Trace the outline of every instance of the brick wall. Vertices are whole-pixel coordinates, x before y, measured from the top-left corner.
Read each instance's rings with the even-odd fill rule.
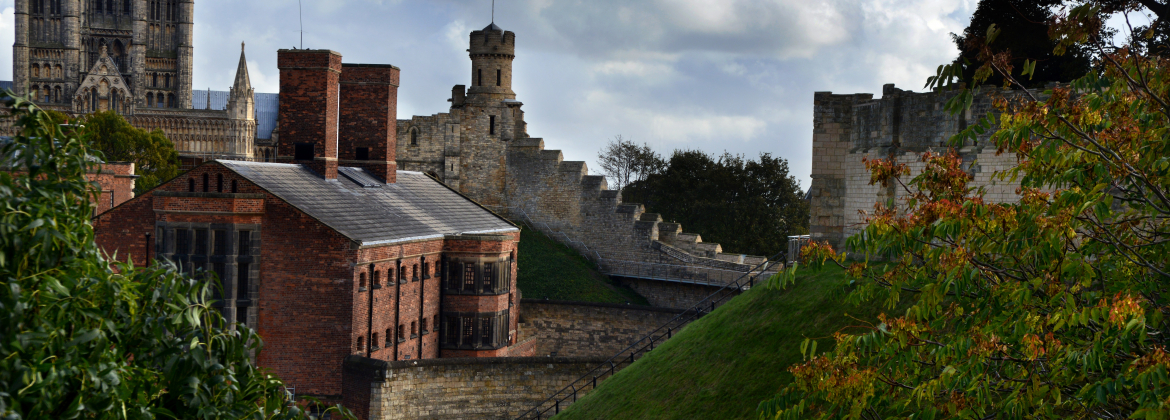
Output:
[[[431,360],[390,362],[354,357],[346,358],[344,373],[345,405],[362,419],[490,419],[513,418],[606,360],[602,358],[534,357],[512,358],[435,359]]]
[[[522,330],[525,335],[535,337],[535,354],[543,356],[582,357],[608,357],[619,352],[634,342],[680,314],[681,310],[640,306],[524,299],[522,303]]]
[[[399,83],[399,68],[389,65],[355,64],[343,64],[340,79],[340,129],[338,141],[338,158],[341,165],[363,167],[389,182],[394,182],[396,167],[396,138],[397,90]],[[367,158],[360,160],[356,154],[359,147],[368,149]]]
[[[328,50],[278,50],[278,66],[280,70],[280,102],[279,106],[280,138],[277,148],[277,161],[290,162],[295,156],[295,143],[313,143],[314,158],[312,162],[304,162],[329,179],[336,179],[338,130],[339,78],[342,70],[340,53]]]

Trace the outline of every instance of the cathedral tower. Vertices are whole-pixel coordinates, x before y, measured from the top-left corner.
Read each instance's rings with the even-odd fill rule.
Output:
[[[505,31],[493,22],[482,30],[470,33],[470,46],[468,50],[472,63],[472,80],[468,100],[473,102],[496,101],[517,98],[511,87],[512,77],[512,62],[515,57],[515,32]]]

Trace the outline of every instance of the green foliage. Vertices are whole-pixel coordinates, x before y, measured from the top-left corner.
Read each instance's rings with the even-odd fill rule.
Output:
[[[832,351],[811,355],[806,362],[788,369],[796,380],[761,406],[761,419],[822,418],[1170,418],[1170,354],[1166,353],[1168,304],[1164,300],[1170,280],[1170,140],[1170,61],[1123,48],[1101,51],[1102,70],[1041,94],[1020,89],[995,100],[999,113],[952,137],[953,145],[989,129],[998,150],[1018,157],[1018,166],[997,175],[999,182],[1020,182],[1019,203],[991,203],[982,190],[968,186],[971,179],[957,153],[922,155],[923,171],[903,185],[906,163],[890,160],[880,166],[879,182],[902,184],[906,198],[897,208],[877,207],[863,233],[847,240],[853,255],[894,255],[891,267],[882,270],[858,261],[847,268],[858,283],[849,300],[894,303],[910,295],[915,303],[899,317],[885,318],[877,330],[861,334],[838,334]],[[1098,4],[1086,3],[1053,20],[1050,32],[1058,43],[1087,45],[1108,16]],[[809,265],[848,264],[823,244],[802,251]],[[1025,85],[1001,60],[989,67],[1018,89]]]
[[[666,164],[664,160],[646,144],[640,146],[618,135],[605,146],[598,154],[598,162],[611,184],[610,189],[621,190],[632,182],[641,181],[650,175],[661,172]]]
[[[523,293],[524,298],[561,300],[570,301],[648,305],[646,299],[632,290],[613,283],[608,277],[598,272],[596,266],[572,249],[546,236],[542,233],[528,226],[522,228],[518,260],[517,286]]]
[[[136,174],[141,176],[136,181],[136,192],[140,193],[148,190],[180,174],[178,155],[173,145],[160,130],[148,131],[133,127],[120,115],[112,110],[90,114],[80,122],[84,127],[80,134],[89,141],[88,148],[101,152],[105,161],[123,161],[135,163]]]
[[[79,137],[66,134],[52,117],[20,97],[9,101],[20,132],[0,152],[0,156],[13,172],[0,172],[0,276],[4,283],[0,290],[0,417],[7,419],[135,419],[306,418],[305,413],[290,403],[280,380],[254,367],[249,357],[260,349],[260,337],[244,326],[228,327],[217,310],[210,307],[208,283],[186,278],[169,265],[140,268],[107,260],[93,241],[91,196],[98,193],[84,177],[92,162],[88,146]]]
[[[645,204],[648,210],[662,214],[664,220],[681,223],[686,231],[701,233],[704,241],[720,243],[724,250],[757,255],[772,255],[787,247],[787,236],[807,233],[809,218],[807,202],[796,178],[790,175],[787,161],[764,153],[756,160],[746,160],[741,156],[725,154],[717,158],[699,151],[675,151],[664,171],[649,176],[646,180],[633,183],[622,191],[623,202]]]
[[[795,274],[799,281],[789,288],[754,287],[676,333],[673,337],[587,394],[555,419],[747,419],[755,417],[757,403],[792,381],[792,376],[783,372],[786,367],[801,362],[801,342],[806,339],[819,344],[822,350],[832,349],[834,332],[864,329],[878,318],[882,304],[847,305],[842,301],[849,280],[842,269],[832,268],[818,271],[800,270]]]
[[[963,80],[972,80],[985,63],[993,59],[980,54],[985,44],[994,50],[1011,52],[1001,65],[1022,66],[1025,59],[1030,59],[1040,64],[1034,77],[1025,83],[1028,87],[1041,86],[1051,81],[1067,82],[1083,75],[1090,69],[1092,50],[1080,45],[1060,55],[1054,52],[1057,43],[1048,37],[1048,23],[1053,17],[1052,7],[1062,4],[1063,0],[980,0],[968,26],[961,35],[953,35],[954,41],[960,50],[960,55],[955,63],[962,64]],[[1004,85],[1004,79],[993,74],[989,74],[988,82],[999,85]],[[992,25],[996,26],[995,34],[988,31]]]

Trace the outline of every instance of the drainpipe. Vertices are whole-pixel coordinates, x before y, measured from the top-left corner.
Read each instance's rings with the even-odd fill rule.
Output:
[[[370,263],[369,278],[367,317],[367,337],[366,358],[372,358],[372,348],[375,344],[372,340],[372,320],[374,297],[373,297],[375,289],[373,283],[374,270],[374,265]]]
[[[392,328],[396,336],[394,340],[394,350],[393,360],[397,362],[399,355],[398,345],[399,341],[398,332],[398,326],[400,323],[400,311],[401,286],[400,288],[401,280],[401,262],[400,260],[396,262],[395,285],[395,290],[396,294],[395,299],[395,318],[394,316],[395,323]]]
[[[419,289],[420,295],[419,322],[418,351],[417,355],[418,359],[423,359],[423,338],[422,323],[425,312],[424,310],[425,304],[425,285],[426,271],[425,269],[420,277],[420,284]],[[421,257],[421,267],[426,267],[425,261],[425,257]]]

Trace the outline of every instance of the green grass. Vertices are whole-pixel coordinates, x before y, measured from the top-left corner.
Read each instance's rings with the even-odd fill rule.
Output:
[[[598,272],[595,265],[570,248],[546,236],[537,230],[527,226],[522,226],[518,257],[518,269],[517,286],[522,292],[524,298],[544,299],[589,302],[648,305],[646,299],[632,290],[615,284],[606,276]]]
[[[587,419],[742,419],[755,418],[758,403],[771,397],[792,379],[786,367],[801,361],[800,344],[805,337],[817,339],[819,350],[832,348],[831,334],[848,326],[864,325],[856,319],[875,320],[880,312],[899,313],[905,309],[888,310],[878,302],[871,302],[859,307],[844,303],[840,287],[847,281],[842,269],[827,269],[817,272],[799,271],[797,283],[782,291],[758,286],[733,299],[710,314],[690,324],[676,336],[603,383],[559,415],[556,420]]]

